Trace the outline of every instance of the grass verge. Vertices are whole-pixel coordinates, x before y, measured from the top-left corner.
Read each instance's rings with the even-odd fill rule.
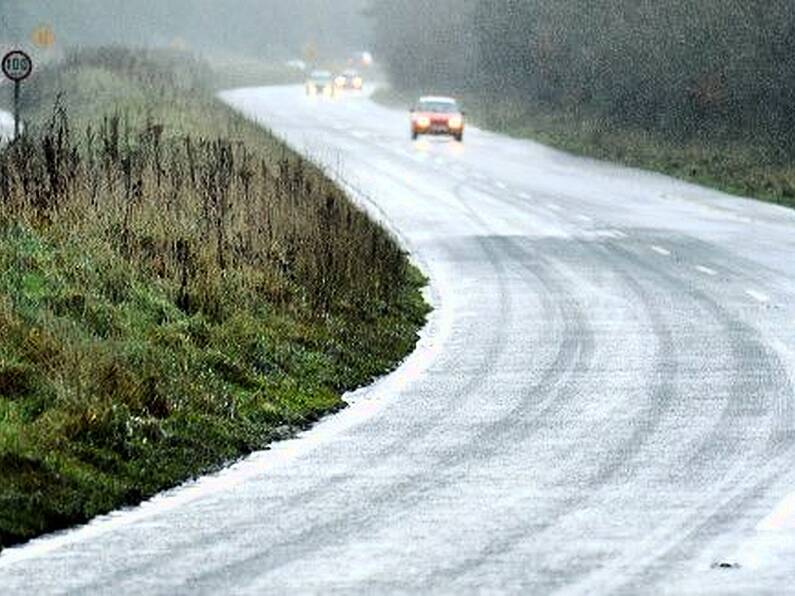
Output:
[[[0,151],[0,548],[81,522],[118,507],[131,504],[290,435],[344,406],[340,395],[393,369],[413,348],[428,310],[420,294],[424,281],[394,241],[313,166],[214,99],[205,64],[182,55],[107,48],[76,53],[39,73],[27,89],[26,108],[31,124],[26,137]],[[53,98],[60,95],[59,108],[52,110]]]
[[[645,129],[622,127],[585,113],[577,113],[505,98],[493,98],[469,94],[462,98],[471,120],[480,127],[518,138],[528,138],[571,153],[662,173],[741,196],[750,197],[795,208],[795,168],[790,159],[762,143],[755,145],[727,138],[721,141],[697,138],[679,141]],[[374,100],[393,107],[408,107],[420,93],[399,91],[383,87],[373,95]]]

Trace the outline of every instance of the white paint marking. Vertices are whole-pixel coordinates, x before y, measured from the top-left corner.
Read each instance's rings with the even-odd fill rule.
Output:
[[[627,238],[628,236],[629,235],[619,230],[612,230],[614,237],[619,238]]]
[[[555,211],[562,211],[562,209],[559,205],[550,202],[550,203],[547,204],[548,208],[549,208]]]
[[[596,236],[609,238],[616,239],[624,237],[620,232],[613,230],[597,230],[595,232]]]
[[[499,190],[505,190],[507,189],[507,185],[503,182],[499,181],[497,181],[496,180],[495,185]]]
[[[747,289],[746,294],[761,303],[766,303],[770,301],[769,297],[762,293],[758,291],[751,289]]]
[[[651,248],[653,251],[663,256],[671,256],[672,253],[668,250],[657,245],[652,245]]]
[[[709,276],[717,276],[717,271],[714,270],[708,267],[702,266],[703,265],[699,265],[694,268],[698,271]]]
[[[585,215],[583,215],[581,214],[576,217],[582,221],[587,222],[593,222],[593,218],[590,217]]]
[[[525,192],[522,192],[518,194],[521,199],[529,200],[532,198],[530,194]]]

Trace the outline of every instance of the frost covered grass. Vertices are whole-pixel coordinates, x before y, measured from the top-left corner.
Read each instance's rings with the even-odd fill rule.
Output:
[[[201,62],[170,54],[135,55],[119,48],[78,52],[33,80],[28,107],[34,114],[29,134],[0,153],[0,547],[83,521],[119,506],[131,504],[291,434],[344,405],[340,395],[394,368],[412,350],[427,311],[419,290],[424,282],[392,238],[355,207],[328,178],[264,131],[237,116],[212,97]]]

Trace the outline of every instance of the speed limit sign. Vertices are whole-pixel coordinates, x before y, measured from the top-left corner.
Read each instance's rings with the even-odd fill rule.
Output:
[[[20,98],[21,82],[30,76],[33,68],[32,60],[26,53],[20,50],[13,50],[5,55],[2,60],[2,70],[6,77],[14,82],[14,139],[18,139],[20,131]]]
[[[13,81],[18,82],[23,80],[29,77],[32,71],[33,64],[31,59],[25,52],[18,50],[14,50],[4,56],[2,62],[2,70],[6,77]]]

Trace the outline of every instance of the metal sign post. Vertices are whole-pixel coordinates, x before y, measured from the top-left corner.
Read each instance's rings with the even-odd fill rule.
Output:
[[[29,77],[32,71],[33,66],[31,58],[24,52],[18,50],[14,50],[5,55],[2,60],[2,70],[6,77],[14,82],[14,140],[18,138],[20,131],[20,94],[22,81]]]

